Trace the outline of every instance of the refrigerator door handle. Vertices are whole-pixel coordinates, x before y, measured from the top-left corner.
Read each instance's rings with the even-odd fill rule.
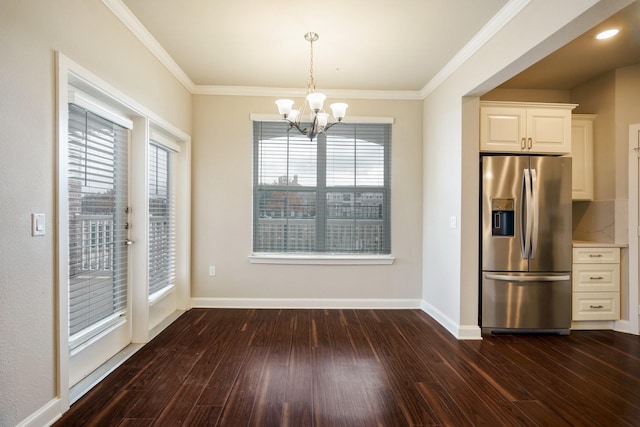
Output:
[[[529,169],[523,169],[523,173],[521,193],[520,214],[520,222],[521,236],[520,234],[521,251],[522,257],[526,259],[530,258],[531,238],[532,215],[531,210],[531,177]],[[525,211],[526,213],[526,221],[525,218]]]
[[[530,238],[531,242],[530,259],[535,259],[537,250],[538,243],[539,223],[539,204],[537,182],[537,173],[535,169],[530,169],[531,175],[531,199],[532,221],[531,234]]]
[[[523,276],[498,274],[494,274],[486,273],[485,276],[486,279],[502,281],[517,282],[529,282],[546,281],[550,282],[561,281],[565,281],[570,280],[570,275],[531,275]]]

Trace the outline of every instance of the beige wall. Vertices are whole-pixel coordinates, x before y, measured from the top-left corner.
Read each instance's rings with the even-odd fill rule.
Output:
[[[0,426],[11,426],[17,424],[53,400],[57,394],[56,375],[57,329],[55,264],[56,226],[55,206],[56,198],[56,171],[55,50],[60,51],[155,113],[188,133],[191,126],[191,101],[188,93],[135,38],[100,1],[82,1],[72,0],[38,1],[3,0],[0,4],[0,141],[2,149],[0,163],[0,299]],[[30,237],[30,214],[46,213],[46,237]]]
[[[197,304],[225,305],[224,299],[244,300],[251,305],[252,300],[337,299],[378,299],[389,300],[410,299],[416,301],[420,300],[421,254],[421,114],[421,101],[345,100],[350,104],[349,111],[361,116],[394,117],[392,132],[392,252],[396,259],[394,265],[363,266],[327,266],[250,264],[247,257],[251,254],[252,158],[252,124],[249,114],[277,114],[272,97],[232,97],[200,95],[193,99],[192,168],[193,201],[192,228],[192,294]],[[216,277],[208,277],[209,265],[216,265]]]

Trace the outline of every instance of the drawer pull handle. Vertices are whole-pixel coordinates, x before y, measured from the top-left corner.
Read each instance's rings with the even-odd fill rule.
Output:
[[[599,258],[603,256],[602,254],[589,254],[589,257],[594,258]]]
[[[594,276],[590,277],[590,280],[603,280],[604,278],[602,276],[592,277]]]
[[[590,308],[595,309],[601,309],[605,307],[602,305],[590,305]]]

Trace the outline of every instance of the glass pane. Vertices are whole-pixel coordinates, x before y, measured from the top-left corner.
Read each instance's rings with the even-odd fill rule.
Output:
[[[150,295],[167,287],[173,285],[175,276],[174,229],[173,225],[174,213],[173,197],[171,189],[171,152],[165,148],[152,144],[149,147],[149,175],[148,179],[149,189],[149,246],[148,250],[149,258],[148,270],[149,274],[148,285]]]
[[[355,185],[355,147],[353,139],[348,139],[331,136],[327,136],[326,168],[327,172],[326,181],[328,187],[339,186],[351,186]]]
[[[102,321],[125,310],[127,302],[127,250],[124,242],[127,238],[128,164],[128,130],[71,104],[69,110],[68,170],[69,242],[69,333],[71,342],[74,335],[91,328]]]
[[[254,250],[270,252],[287,251],[311,251],[315,249],[316,227],[316,191],[294,191],[260,190],[257,197],[259,217],[256,222],[256,228],[254,232]]]
[[[360,140],[356,140],[356,186],[384,186],[384,148],[381,144]]]
[[[259,141],[258,185],[283,185],[316,186],[316,175],[317,165],[316,144],[303,137],[282,137]]]
[[[380,252],[383,248],[384,224],[383,219],[384,205],[384,192],[355,191],[353,192],[328,192],[326,197],[327,207],[327,227],[326,240],[327,250],[334,252],[347,252],[370,253]]]
[[[331,187],[338,186],[384,186],[384,145],[360,139],[331,136],[327,136],[327,186]]]

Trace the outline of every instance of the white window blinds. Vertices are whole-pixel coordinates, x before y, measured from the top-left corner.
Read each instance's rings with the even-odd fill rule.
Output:
[[[154,294],[174,285],[175,279],[175,213],[174,194],[172,174],[172,161],[173,151],[157,143],[151,143],[149,147],[149,175],[148,179],[149,195],[149,272],[149,295],[152,300]]]
[[[69,104],[68,150],[69,262],[69,325],[70,347],[76,346],[108,327],[109,322],[125,315],[127,304],[127,264],[128,260],[126,242],[128,235],[128,130],[81,107]]]
[[[281,122],[264,122],[254,121],[254,187],[253,246],[254,252],[285,253],[390,254],[390,202],[391,124],[341,124],[332,128],[328,135],[322,134],[312,141],[294,131],[288,132],[288,124]]]

